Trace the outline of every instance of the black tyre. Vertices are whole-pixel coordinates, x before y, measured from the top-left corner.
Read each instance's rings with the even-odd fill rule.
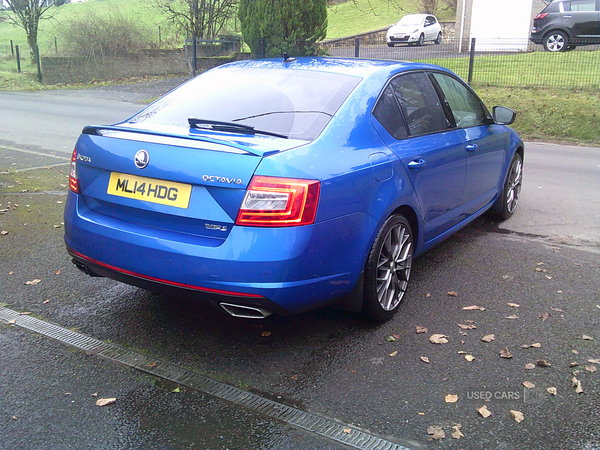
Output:
[[[438,45],[441,44],[442,38],[442,34],[443,33],[439,32],[435,40],[434,39],[434,44]]]
[[[398,309],[405,295],[410,275],[414,250],[413,236],[409,222],[401,215],[392,215],[386,221],[379,232],[371,249],[365,268],[364,299],[364,307],[363,311],[370,319],[381,322],[391,319]]]
[[[514,213],[517,207],[519,201],[522,183],[523,167],[523,161],[521,155],[517,153],[515,153],[510,165],[503,188],[502,194],[498,199],[493,208],[499,218],[505,220],[511,217]]]
[[[546,51],[553,52],[565,52],[568,48],[568,40],[567,36],[564,32],[558,31],[553,31],[547,35],[544,39],[544,47]]]
[[[418,46],[422,46],[424,44],[425,40],[424,34],[421,34],[419,37],[419,39],[417,43]]]
[[[388,42],[387,45],[389,47],[394,47],[395,44],[391,42]]]

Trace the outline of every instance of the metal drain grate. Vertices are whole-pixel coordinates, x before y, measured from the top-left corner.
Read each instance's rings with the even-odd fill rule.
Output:
[[[416,443],[409,443],[410,447],[381,438],[352,426],[294,408],[209,378],[164,361],[157,360],[106,342],[80,334],[64,328],[0,306],[0,319],[9,322],[14,320],[15,325],[51,338],[63,343],[155,376],[163,378],[183,386],[197,390],[307,431],[357,449],[374,450],[414,450],[422,447]]]

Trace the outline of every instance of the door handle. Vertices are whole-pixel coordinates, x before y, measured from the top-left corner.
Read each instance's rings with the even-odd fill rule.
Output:
[[[467,151],[474,151],[478,149],[478,145],[476,144],[469,144],[471,145],[467,145],[466,148]]]
[[[417,170],[422,168],[426,166],[426,161],[423,159],[418,159],[420,160],[415,160],[408,163],[408,168],[412,170]]]

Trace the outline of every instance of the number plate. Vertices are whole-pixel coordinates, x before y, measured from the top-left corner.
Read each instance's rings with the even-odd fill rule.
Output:
[[[122,173],[112,172],[110,178],[107,190],[107,194],[155,203],[171,206],[184,209],[188,209],[192,186],[191,185],[136,176]]]

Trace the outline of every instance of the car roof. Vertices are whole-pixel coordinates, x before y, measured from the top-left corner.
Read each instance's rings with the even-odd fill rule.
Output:
[[[449,72],[448,70],[441,67],[429,64],[401,61],[348,58],[318,57],[300,57],[284,62],[282,58],[278,58],[255,60],[246,60],[228,63],[211,70],[217,70],[221,68],[271,69],[302,70],[327,72],[366,78],[379,72],[387,73],[394,72],[399,72],[418,69],[433,69]]]

